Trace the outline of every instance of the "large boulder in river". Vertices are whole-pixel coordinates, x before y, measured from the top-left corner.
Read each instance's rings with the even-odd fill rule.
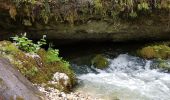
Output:
[[[140,50],[138,52],[139,55],[144,58],[149,59],[158,58],[165,59],[170,58],[170,47],[167,45],[151,45],[153,46],[148,46],[144,47]]]
[[[3,58],[0,58],[0,97],[1,95],[0,99],[3,100],[46,100],[46,99],[42,94],[42,93],[38,91],[38,89],[33,86],[33,84],[28,81],[25,77],[20,74],[18,70],[14,69],[16,68],[12,66],[9,61]]]
[[[107,59],[108,58],[106,58],[102,55],[99,54],[95,56],[92,60],[92,62],[93,66],[99,69],[104,69],[108,67],[109,63]]]

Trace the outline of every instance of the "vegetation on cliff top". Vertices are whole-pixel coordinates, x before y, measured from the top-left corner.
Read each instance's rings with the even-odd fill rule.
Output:
[[[105,20],[110,19],[114,20],[118,18],[137,18],[138,16],[145,15],[149,15],[155,11],[164,10],[168,13],[169,13],[170,5],[170,1],[168,0],[89,0],[85,1],[81,0],[34,0],[1,0],[4,2],[0,2],[1,8],[5,9],[9,9],[9,13],[11,17],[11,18],[21,20],[24,25],[28,25],[29,26],[37,20],[43,22],[48,23],[51,19],[55,20],[54,19],[58,22],[67,22],[71,24],[74,24],[78,22],[82,22],[82,23],[86,22],[91,19],[100,19]]]

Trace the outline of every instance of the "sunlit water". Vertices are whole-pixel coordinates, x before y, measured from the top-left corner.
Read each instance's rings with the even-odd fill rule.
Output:
[[[154,66],[153,61],[148,60],[144,60],[140,58],[127,55],[128,54],[122,54],[117,57],[113,59],[109,59],[110,64],[108,69],[102,70],[91,68],[86,68],[87,73],[77,75],[79,80],[80,80],[80,86],[75,90],[78,91],[85,91],[85,92],[97,97],[102,98],[106,100],[114,100],[114,98],[118,98],[121,100],[170,100],[170,74],[160,71],[157,69],[151,69],[151,66]],[[81,70],[81,67],[79,67],[79,70]]]

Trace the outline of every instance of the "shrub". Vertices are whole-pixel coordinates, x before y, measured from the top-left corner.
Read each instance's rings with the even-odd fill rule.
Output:
[[[20,36],[17,36],[17,35],[14,37],[12,37],[13,41],[15,42],[19,49],[20,49],[26,52],[32,53],[36,53],[41,47],[41,46],[46,44],[45,36],[46,38],[45,34],[42,39],[36,43],[32,43],[34,42],[26,37],[26,33]]]
[[[50,47],[49,47],[46,54],[46,60],[49,64],[50,63],[58,61],[61,61],[64,65],[65,67],[69,67],[70,66],[69,62],[68,62],[62,59],[64,58],[60,57],[59,56],[59,50],[58,49],[54,49]]]
[[[60,61],[61,59],[59,56],[59,51],[60,50],[56,49],[49,48],[47,51],[47,62],[51,62]]]

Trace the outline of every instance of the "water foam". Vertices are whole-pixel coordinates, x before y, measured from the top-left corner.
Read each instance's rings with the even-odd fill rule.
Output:
[[[112,100],[116,97],[120,99],[121,100],[170,100],[170,74],[161,72],[159,70],[155,69],[150,69],[150,67],[152,63],[152,61],[146,60],[141,59],[137,57],[130,56],[127,54],[122,54],[117,57],[117,58],[113,59],[109,59],[110,63],[110,64],[109,68],[103,71],[99,70],[96,71],[100,72],[98,74],[92,73],[91,73],[80,75],[78,77],[82,82],[83,84],[76,90],[79,91],[87,91],[87,93],[92,94],[98,97],[103,98],[107,100]]]

